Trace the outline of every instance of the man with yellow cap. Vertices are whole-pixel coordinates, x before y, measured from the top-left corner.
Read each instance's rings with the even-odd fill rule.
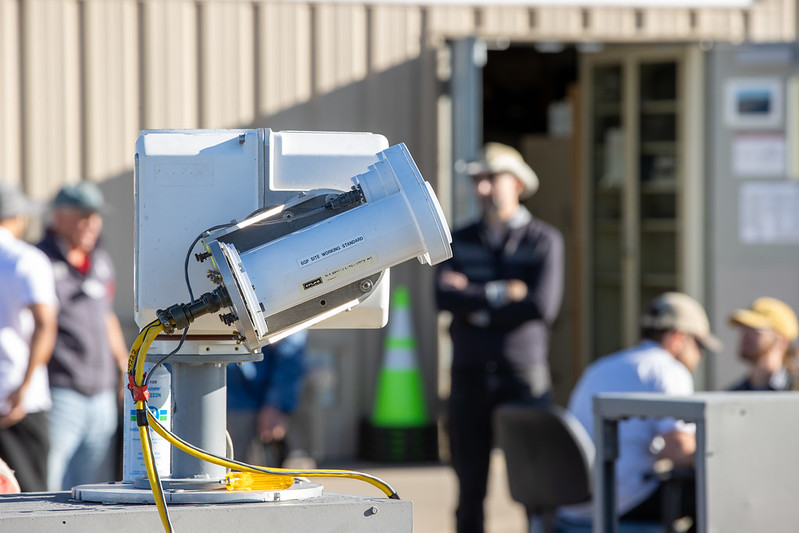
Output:
[[[746,391],[770,391],[791,390],[796,384],[796,370],[794,366],[794,348],[792,344],[799,335],[799,324],[793,310],[785,303],[775,298],[763,297],[755,300],[749,308],[735,311],[729,318],[730,323],[738,328],[740,333],[739,344],[739,357],[750,366],[747,376],[733,386],[729,390]]]
[[[457,533],[483,533],[483,502],[486,494],[492,438],[492,415],[496,407],[504,403],[546,403],[549,397],[550,381],[548,350],[549,329],[560,309],[563,289],[563,239],[558,230],[533,216],[519,201],[531,196],[538,188],[538,177],[514,148],[498,143],[487,143],[480,159],[469,164],[467,170],[474,180],[474,190],[482,208],[482,218],[453,233],[453,258],[441,264],[436,277],[436,300],[439,308],[453,313],[450,331],[453,347],[449,409],[449,433],[453,467],[458,478],[459,496],[456,517]]]

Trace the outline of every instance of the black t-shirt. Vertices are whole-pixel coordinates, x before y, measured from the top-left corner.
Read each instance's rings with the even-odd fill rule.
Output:
[[[112,309],[115,281],[114,269],[109,256],[102,249],[97,249],[91,254],[89,268],[85,274],[69,264],[60,249],[55,236],[49,233],[37,246],[51,259],[54,271],[56,291],[59,301],[58,324],[58,334],[52,357],[48,365],[50,386],[68,388],[88,396],[104,392],[115,387],[118,381],[118,368],[110,347],[106,326],[107,318]]]

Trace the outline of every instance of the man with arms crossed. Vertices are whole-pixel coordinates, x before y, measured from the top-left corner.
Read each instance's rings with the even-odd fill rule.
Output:
[[[453,313],[450,332],[453,345],[449,423],[452,464],[458,478],[459,488],[456,527],[457,533],[482,533],[484,529],[483,503],[486,495],[491,451],[493,444],[492,417],[496,408],[505,403],[545,405],[549,402],[551,380],[548,358],[550,329],[559,311],[563,292],[564,250],[562,235],[557,229],[532,215],[522,202],[538,191],[538,176],[513,147],[497,143],[487,143],[480,159],[469,164],[467,170],[473,177],[474,191],[482,209],[481,219],[454,232],[452,236],[453,257],[439,267],[436,280],[436,299],[439,309]]]

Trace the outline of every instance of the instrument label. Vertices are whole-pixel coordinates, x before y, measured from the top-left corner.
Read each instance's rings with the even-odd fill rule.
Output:
[[[363,235],[355,235],[329,246],[322,250],[309,256],[303,257],[298,259],[298,265],[302,268],[311,265],[318,261],[325,259],[342,251],[363,243],[365,239]]]
[[[374,253],[357,259],[329,270],[325,272],[320,276],[302,283],[303,290],[308,290],[312,288],[334,280],[340,277],[353,274],[370,265],[378,264],[378,256]]]

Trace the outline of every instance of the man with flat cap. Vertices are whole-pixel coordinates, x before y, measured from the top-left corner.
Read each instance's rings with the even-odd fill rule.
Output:
[[[39,246],[52,262],[60,308],[58,316],[58,338],[48,367],[53,407],[50,413],[50,436],[53,443],[48,460],[48,486],[51,491],[67,490],[76,485],[108,481],[115,475],[109,458],[117,428],[120,380],[127,364],[127,349],[118,319],[113,310],[115,279],[113,265],[107,253],[97,246],[103,224],[101,212],[104,206],[104,198],[99,188],[91,182],[85,181],[63,187],[52,202],[52,222]]]
[[[436,299],[438,307],[452,314],[450,333],[453,345],[449,407],[449,431],[452,464],[460,483],[456,519],[458,533],[482,532],[484,528],[483,501],[486,495],[490,453],[493,445],[492,416],[498,406],[505,403],[544,404],[548,402],[551,381],[548,363],[549,330],[559,311],[563,294],[564,248],[561,232],[532,215],[520,202],[538,190],[538,178],[515,148],[498,143],[486,143],[480,159],[469,164],[467,170],[474,180],[475,192],[482,208],[481,219],[453,233],[453,257],[441,265],[436,274]]]
[[[691,395],[695,389],[692,374],[700,363],[703,350],[720,351],[721,343],[711,332],[706,312],[696,300],[683,293],[666,292],[652,300],[641,319],[641,340],[638,345],[600,358],[586,368],[572,392],[568,407],[592,438],[594,434],[593,398],[599,393],[660,393],[672,395]],[[619,455],[616,464],[617,513],[621,520],[665,522],[662,513],[662,485],[653,475],[655,462],[663,458],[678,466],[691,466],[696,446],[695,425],[670,418],[624,420],[619,425]],[[562,508],[560,516],[565,520],[591,522],[591,504]],[[682,515],[693,517],[695,512],[694,500],[689,487],[683,492]],[[669,523],[666,530],[674,531]]]
[[[737,310],[729,318],[730,323],[739,330],[739,356],[749,367],[746,376],[729,389],[738,391],[773,391],[794,390],[797,385],[795,350],[793,344],[799,334],[799,325],[793,309],[784,302],[773,297],[762,297],[755,300],[749,308]]]
[[[6,183],[0,183],[0,277],[2,284],[0,295],[0,456],[15,472],[19,486],[23,492],[47,490],[47,457],[49,446],[47,410],[52,406],[48,385],[47,367],[56,337],[57,302],[51,265],[43,253],[22,240],[29,216],[39,209],[16,187]]]

